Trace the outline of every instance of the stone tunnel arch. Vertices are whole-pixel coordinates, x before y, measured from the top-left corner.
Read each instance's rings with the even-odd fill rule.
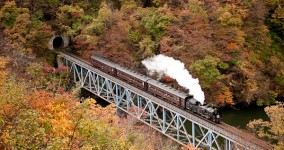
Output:
[[[64,34],[61,34],[53,36],[49,41],[48,46],[48,48],[51,50],[53,50],[61,48],[66,47],[69,45],[69,37]]]

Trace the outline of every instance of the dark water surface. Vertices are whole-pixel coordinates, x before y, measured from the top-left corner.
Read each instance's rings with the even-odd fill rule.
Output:
[[[230,125],[244,129],[246,129],[246,124],[248,124],[250,120],[258,119],[269,120],[269,119],[265,112],[264,111],[264,107],[254,106],[248,106],[250,107],[236,108],[223,108],[219,111],[221,111],[223,115],[223,122],[224,122]]]

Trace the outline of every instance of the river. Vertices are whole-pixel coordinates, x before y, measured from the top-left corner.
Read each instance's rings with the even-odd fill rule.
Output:
[[[269,120],[269,119],[264,110],[264,107],[254,106],[248,106],[248,107],[230,108],[223,108],[219,111],[221,111],[223,115],[223,122],[224,122],[230,125],[244,129],[246,129],[246,124],[248,124],[250,120],[258,119]]]

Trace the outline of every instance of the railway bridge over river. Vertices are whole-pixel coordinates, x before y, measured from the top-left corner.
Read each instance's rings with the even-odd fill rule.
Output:
[[[111,103],[115,104],[117,109],[119,109],[136,118],[142,122],[148,125],[170,138],[183,145],[192,144],[195,148],[225,150],[243,149],[268,150],[273,149],[270,145],[248,133],[231,126],[224,123],[218,124],[212,122],[201,117],[176,107],[159,99],[120,80],[93,67],[90,62],[84,60],[76,56],[63,52],[59,52],[58,59],[58,64],[61,65],[67,66],[72,73],[75,82],[79,83],[81,87],[87,90],[101,98]]]

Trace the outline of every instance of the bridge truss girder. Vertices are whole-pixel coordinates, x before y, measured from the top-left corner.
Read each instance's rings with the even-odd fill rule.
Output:
[[[134,117],[170,138],[183,145],[187,145],[190,144],[196,148],[213,149],[221,150],[226,149],[226,150],[237,149],[246,149],[243,147],[235,143],[231,140],[209,129],[198,123],[193,121],[178,113],[170,109],[165,105],[158,103],[152,99],[150,99],[143,95],[139,94],[132,89],[136,89],[130,85],[129,85],[118,80],[114,80],[114,78],[94,68],[88,64],[84,64],[76,62],[65,57],[62,56],[58,58],[58,64],[62,65],[67,66],[69,70],[73,76],[74,82],[79,83],[81,87],[87,90],[105,100],[111,103],[115,104],[116,108],[121,110],[130,115]]]

